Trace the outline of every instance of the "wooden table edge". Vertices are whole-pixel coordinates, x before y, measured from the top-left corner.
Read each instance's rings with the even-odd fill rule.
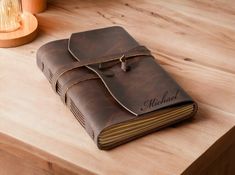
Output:
[[[212,171],[216,171],[217,168],[219,172],[219,167],[221,163],[225,164],[226,162],[221,162],[220,160],[218,164],[217,160],[221,158],[221,156],[225,156],[228,154],[226,153],[225,155],[225,153],[229,148],[234,147],[233,150],[235,149],[235,126],[233,126],[230,130],[223,135],[214,143],[199,157],[181,174],[183,175],[187,175],[194,174],[196,171],[198,175],[199,174],[204,174],[209,171],[211,171],[210,168],[212,166],[213,166],[213,170]],[[233,161],[228,159],[227,158],[227,162],[228,162]],[[235,159],[234,157],[233,162]]]
[[[66,175],[69,174],[69,175],[86,174],[90,175],[97,174],[90,170],[74,164],[43,150],[26,143],[25,143],[20,140],[8,135],[1,132],[0,133],[0,155],[5,153],[13,157],[11,158],[14,159],[19,159],[29,166],[41,169],[46,172],[50,174]],[[1,158],[3,156],[0,156],[0,160]]]
[[[19,158],[23,161],[29,166],[38,168],[44,170],[45,172],[52,173],[60,175],[68,174],[72,175],[83,174],[95,174],[97,173],[92,171],[78,165],[76,165],[70,162],[60,158],[52,154],[35,147],[3,133],[0,133],[0,152],[5,153],[11,156],[13,160],[15,158]],[[232,127],[229,131],[222,136],[216,141],[198,158],[181,174],[184,175],[192,174],[196,172],[200,174],[204,172],[204,171],[208,171],[208,167],[214,163],[221,155],[233,145],[235,145],[235,127]]]

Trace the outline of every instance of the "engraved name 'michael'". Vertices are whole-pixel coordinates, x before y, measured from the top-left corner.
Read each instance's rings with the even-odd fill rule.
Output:
[[[177,90],[173,95],[169,95],[169,92],[167,91],[166,90],[161,98],[155,98],[149,99],[145,101],[142,108],[140,109],[143,111],[148,109],[153,108],[159,105],[163,104],[176,100],[179,94],[179,90]]]

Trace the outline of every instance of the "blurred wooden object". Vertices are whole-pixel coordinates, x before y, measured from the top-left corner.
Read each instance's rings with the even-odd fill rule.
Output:
[[[26,175],[37,174],[44,175],[52,174],[56,175],[99,174],[131,174],[140,175],[144,174],[175,175],[179,174],[188,175],[194,174],[199,175],[211,174],[224,175],[235,175],[234,163],[235,159],[235,71],[235,2],[222,0],[207,1],[173,0],[169,2],[164,0],[153,0],[121,1],[111,0],[107,1],[57,0],[51,0],[46,12],[37,15],[40,26],[40,36],[30,44],[15,48],[7,49],[0,49],[0,174],[5,175]],[[104,27],[118,25],[122,26],[142,44],[149,48],[163,68],[170,73],[175,80],[199,103],[199,110],[194,120],[189,121],[178,124],[124,145],[110,151],[99,151],[93,142],[71,113],[63,104],[58,96],[54,93],[45,77],[37,67],[35,58],[37,49],[46,42],[69,37],[71,33]]]
[[[33,14],[41,13],[42,12],[46,10],[47,6],[47,0],[21,0],[22,2],[22,6],[24,11],[27,11]]]
[[[35,16],[27,12],[25,12],[22,16],[22,23],[20,28],[16,30],[11,32],[3,33],[0,32],[0,47],[3,48],[14,47],[18,46],[31,42],[37,36],[38,26],[38,22]]]

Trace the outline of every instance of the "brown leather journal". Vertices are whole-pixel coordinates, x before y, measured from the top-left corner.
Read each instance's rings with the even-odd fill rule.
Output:
[[[55,92],[59,94],[62,100],[68,107],[100,149],[110,149],[117,146],[155,131],[159,129],[170,125],[191,117],[197,112],[197,105],[189,95],[162,69],[146,47],[142,46],[126,32],[122,27],[111,27],[72,34],[70,38],[51,42],[46,44],[39,49],[37,53],[37,62],[38,66],[43,72],[51,84]]]

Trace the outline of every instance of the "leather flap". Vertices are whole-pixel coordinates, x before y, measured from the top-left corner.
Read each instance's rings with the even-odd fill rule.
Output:
[[[131,70],[126,72],[121,69],[121,63],[115,64],[114,66],[104,69],[100,69],[98,64],[87,66],[86,67],[91,70],[99,76],[107,89],[117,102],[128,111],[137,116],[157,110],[168,106],[186,102],[192,102],[192,100],[177,84],[155,61],[154,57],[148,56],[138,56],[127,61],[127,63]],[[89,59],[93,59],[114,55],[119,55],[139,45],[122,27],[109,27],[111,28],[101,29],[85,32],[72,34],[70,38],[68,48],[70,53],[79,61],[83,61]]]

